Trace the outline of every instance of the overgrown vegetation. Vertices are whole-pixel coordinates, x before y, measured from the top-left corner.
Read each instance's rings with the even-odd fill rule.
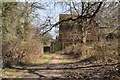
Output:
[[[108,42],[107,41],[101,42],[96,42],[85,44],[80,44],[80,43],[75,45],[75,44],[65,48],[63,51],[58,52],[58,54],[62,54],[67,55],[70,57],[75,58],[79,58],[80,60],[89,59],[89,57],[91,61],[92,58],[96,60],[96,59],[98,60],[102,60],[103,63],[103,61],[106,62],[112,62],[114,60],[118,61],[119,58],[118,53],[118,42],[117,40],[113,40]]]
[[[87,2],[88,3],[82,2],[78,3],[74,2],[70,1],[72,2],[64,3],[59,2],[53,3],[42,3],[36,2],[31,3],[27,2],[23,3],[15,2],[6,2],[0,3],[0,7],[2,8],[2,23],[3,21],[2,28],[2,55],[4,67],[5,69],[2,70],[2,74],[6,72],[8,76],[11,76],[10,71],[14,76],[14,72],[16,75],[19,70],[16,69],[20,69],[23,74],[26,73],[30,73],[40,78],[41,78],[42,74],[43,74],[50,76],[53,78],[54,75],[49,75],[47,73],[52,73],[56,75],[60,74],[60,73],[66,78],[81,79],[85,79],[85,80],[97,78],[110,80],[111,79],[119,79],[120,75],[120,66],[119,62],[120,58],[118,40],[119,40],[118,13],[118,8],[117,8],[119,3],[111,3],[97,2],[93,3]],[[75,27],[70,29],[73,31],[68,31],[68,35],[72,32],[71,36],[67,36],[66,29],[64,25],[62,29],[66,31],[61,36],[65,36],[62,43],[62,40],[60,36],[57,38],[59,39],[53,40],[51,35],[47,32],[55,28],[58,29],[57,25],[61,25],[61,23],[66,23],[67,28],[69,24],[69,21],[72,25],[68,27]],[[56,13],[54,14],[52,10],[56,10],[55,8],[61,7],[62,5],[65,10],[65,14],[72,15],[78,15],[75,17],[69,17],[64,19],[57,22],[53,19],[57,19],[58,18],[54,17]],[[48,10],[48,14],[42,17],[41,16],[42,11],[40,12],[41,9]],[[43,54],[43,46],[46,46],[46,53]],[[64,42],[68,37],[68,41],[71,41],[70,44]],[[50,51],[51,49],[51,52],[55,52],[55,54],[49,53]],[[47,8],[50,7],[47,5],[51,5],[52,4],[51,8]],[[64,14],[64,10],[60,12]],[[49,44],[49,41],[54,44]],[[43,4],[45,6],[40,6]],[[54,3],[54,8],[52,7],[53,5]],[[17,68],[15,69],[10,69],[12,68]],[[42,71],[40,73],[40,70],[44,70]],[[63,71],[63,75],[61,72]],[[63,18],[65,17],[64,15]],[[79,33],[80,35],[77,34]],[[8,67],[10,68],[5,68]]]
[[[9,67],[14,64],[14,65],[17,64],[24,63],[29,60],[29,59],[34,57],[41,56],[42,54],[42,45],[40,37],[37,35],[40,34],[36,31],[38,31],[37,28],[33,27],[30,22],[30,15],[32,11],[32,10],[29,6],[29,5],[25,3],[9,2],[4,2],[0,5],[2,5],[2,20],[3,22],[2,27],[3,37],[2,52],[4,67]],[[21,9],[20,7],[21,5]]]
[[[119,66],[119,59],[120,57],[117,55],[119,55],[118,50],[118,42],[117,40],[113,40],[108,42],[107,41],[101,42],[97,42],[90,44],[82,44],[81,43],[82,47],[81,46],[77,44],[75,48],[70,48],[73,46],[68,47],[64,50],[59,53],[61,53],[66,55],[67,52],[68,57],[72,57],[80,59],[79,60],[79,62],[75,64],[71,65],[73,68],[73,66],[77,66],[82,65],[75,70],[63,70],[64,76],[71,79],[71,78],[74,79],[108,79],[110,80],[115,79],[115,80],[119,79],[120,75],[119,71],[119,67],[116,65],[114,65],[114,64],[118,64]],[[75,49],[77,49],[81,50],[81,54],[78,58],[78,55],[80,53],[78,52],[74,52]],[[113,65],[113,66],[107,65],[108,64],[113,64]],[[76,53],[77,53],[78,53],[77,55]],[[70,55],[72,56],[69,56]]]

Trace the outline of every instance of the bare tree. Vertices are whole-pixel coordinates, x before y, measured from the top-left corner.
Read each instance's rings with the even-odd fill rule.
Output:
[[[88,3],[84,2],[80,3],[82,2],[78,3],[74,2],[70,2],[66,3],[68,2],[64,2],[62,3],[55,3],[55,5],[63,5],[67,7],[66,12],[71,13],[69,14],[74,14],[79,15],[75,18],[69,17],[68,19],[62,20],[59,21],[54,24],[53,24],[49,21],[53,18],[50,18],[50,17],[46,19],[46,23],[47,21],[48,23],[47,22],[48,28],[47,29],[46,28],[47,26],[46,25],[42,28],[45,29],[46,29],[45,31],[40,35],[43,35],[50,31],[55,27],[64,22],[69,21],[78,22],[79,26],[78,27],[82,29],[80,30],[84,30],[82,32],[83,36],[80,38],[82,42],[83,38],[86,36],[85,32],[86,34],[86,30],[87,30],[89,25],[91,21],[94,22],[92,21],[95,16],[99,11],[100,7],[102,6],[102,2],[98,2],[90,3],[91,2]],[[87,25],[82,25],[84,24],[86,24],[82,22],[85,22],[86,19],[87,21]],[[49,23],[49,26],[48,24]]]

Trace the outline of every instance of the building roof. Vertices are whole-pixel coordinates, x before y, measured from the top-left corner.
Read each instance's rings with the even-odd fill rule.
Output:
[[[75,19],[79,16],[81,15],[71,14],[60,14],[59,16],[59,20],[66,20],[71,17],[73,19]],[[68,21],[62,22],[62,24],[67,24],[65,23],[73,24],[74,22],[75,21],[70,21],[72,20]]]

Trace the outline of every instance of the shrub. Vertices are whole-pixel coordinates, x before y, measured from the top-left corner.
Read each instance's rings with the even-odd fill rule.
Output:
[[[95,42],[83,44],[84,43],[79,43],[75,45],[70,45],[72,46],[67,47],[63,50],[57,53],[61,54],[59,53],[67,55],[74,58],[80,58],[80,60],[83,60],[86,59],[84,60],[89,59],[97,60],[95,59],[100,60],[106,62],[118,61],[119,57],[118,56],[118,41],[116,40],[112,41],[106,42],[108,41]]]
[[[29,61],[29,59],[36,57],[37,57],[41,56],[43,52],[42,53],[43,49],[42,51],[43,46],[42,48],[42,43],[37,41],[38,40],[33,40],[33,39],[27,42],[25,41],[19,41],[15,43],[16,42],[9,43],[5,42],[7,43],[3,44],[2,55],[3,53],[3,58],[5,66],[9,66],[13,64],[16,65],[14,64],[25,63],[28,61]]]

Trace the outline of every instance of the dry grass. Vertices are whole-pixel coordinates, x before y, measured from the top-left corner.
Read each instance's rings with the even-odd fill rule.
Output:
[[[120,75],[117,65],[109,66],[105,66],[103,65],[110,64],[114,64],[119,62],[120,57],[117,55],[119,54],[118,51],[118,41],[116,40],[112,40],[114,41],[108,41],[110,42],[105,41],[99,42],[95,42],[91,44],[80,44],[83,46],[78,47],[78,45],[76,45],[77,47],[75,48],[80,48],[81,52],[82,50],[82,55],[79,56],[79,60],[80,60],[79,62],[72,65],[73,67],[77,65],[78,66],[82,67],[86,67],[88,68],[79,68],[75,70],[64,70],[63,72],[65,76],[66,77],[72,79],[70,78],[74,79],[87,80],[87,79],[94,80],[98,79],[103,80],[105,79],[110,80],[118,80],[120,79]],[[96,64],[96,67],[88,67],[89,66],[95,66]],[[65,49],[70,49],[71,48],[67,48]],[[97,66],[97,65],[101,65],[102,66]],[[61,53],[65,54],[64,52]],[[67,50],[63,50],[65,51]]]
[[[72,45],[63,50],[57,53],[60,54],[66,55],[70,57],[79,59],[80,60],[87,60],[85,59],[94,60],[101,60],[102,63],[103,61],[106,62],[111,62],[118,61],[119,57],[118,56],[118,41],[116,40],[111,41],[107,42],[108,41],[97,42],[82,44],[78,43],[80,44]]]
[[[13,65],[17,65],[22,62],[23,63],[25,63],[29,61],[29,59],[35,58],[36,56],[36,58],[42,56],[43,52],[42,54],[42,48],[43,44],[42,46],[41,42],[38,41],[33,39],[28,40],[30,41],[23,41],[23,40],[15,42],[7,43],[3,44],[2,55],[3,53],[2,57],[3,55],[3,60],[6,67]]]

